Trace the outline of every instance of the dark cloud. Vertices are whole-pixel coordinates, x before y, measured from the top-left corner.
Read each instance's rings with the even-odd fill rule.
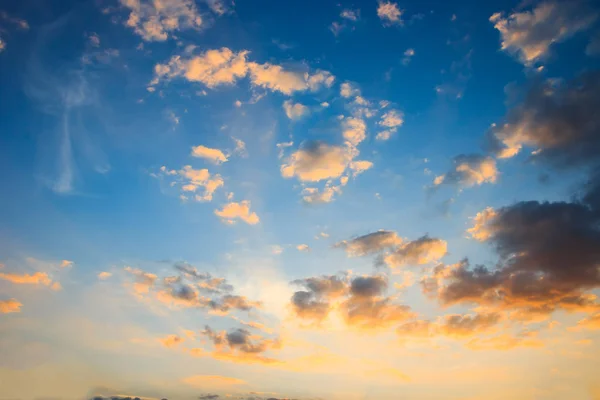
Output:
[[[334,308],[338,310],[348,326],[352,326],[360,329],[375,329],[390,325],[395,322],[409,318],[412,314],[408,306],[397,304],[389,297],[385,293],[388,287],[388,280],[386,276],[377,275],[373,276],[361,276],[350,279],[346,275],[343,279],[339,276],[325,276],[300,280],[292,282],[305,286],[306,290],[295,292],[291,299],[292,310],[298,318],[316,323],[323,321]]]
[[[202,395],[197,398],[200,400],[214,400],[219,398],[221,397],[217,394],[205,394],[207,395]]]
[[[510,157],[520,151],[522,147],[528,147],[535,151],[531,158],[559,168],[587,166],[598,166],[600,162],[600,112],[600,70],[585,73],[570,81],[547,80],[543,82],[535,82],[525,96],[523,102],[510,110],[502,123],[492,128],[488,134],[488,148],[498,156],[504,158]]]

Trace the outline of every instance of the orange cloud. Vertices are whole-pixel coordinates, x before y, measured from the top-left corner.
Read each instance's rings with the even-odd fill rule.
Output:
[[[184,342],[184,338],[181,337],[177,335],[172,334],[167,336],[163,338],[158,339],[160,343],[164,346],[168,348],[173,348],[178,346],[182,343]]]
[[[220,210],[215,210],[215,214],[221,218],[225,222],[230,224],[235,223],[235,219],[240,219],[248,224],[253,225],[257,224],[260,220],[258,216],[255,212],[251,212],[250,209],[251,205],[249,200],[245,200],[238,203],[236,202],[232,202],[227,204]]]
[[[10,299],[6,300],[0,300],[0,313],[17,313],[21,311],[22,303],[21,303],[15,299]]]
[[[0,273],[0,278],[15,284],[24,284],[39,285],[52,286],[53,282],[47,273],[43,272],[38,272],[31,274],[26,274],[4,273]]]

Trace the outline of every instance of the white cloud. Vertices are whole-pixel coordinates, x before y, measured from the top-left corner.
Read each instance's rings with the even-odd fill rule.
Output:
[[[506,16],[501,13],[494,13],[489,19],[500,33],[502,40],[501,48],[506,51],[517,56],[524,65],[531,65],[543,59],[547,56],[552,45],[564,41],[579,31],[589,28],[598,17],[598,13],[584,8],[585,4],[579,1],[549,1],[541,2],[531,10],[513,13]]]
[[[348,98],[353,96],[360,95],[360,90],[352,85],[352,84],[348,82],[345,82],[341,84],[340,89],[340,95],[345,98]]]
[[[298,120],[305,116],[309,114],[309,108],[300,103],[294,103],[290,100],[286,100],[283,104],[283,107],[288,118],[292,120]]]
[[[219,149],[211,148],[201,145],[197,145],[199,146],[192,147],[192,151],[191,155],[194,157],[206,159],[207,160],[214,164],[221,164],[228,161],[228,157]]]
[[[366,125],[363,119],[351,117],[346,117],[342,122],[343,132],[343,136],[345,140],[353,146],[359,145],[366,137]]]
[[[281,172],[283,177],[287,178],[296,177],[302,181],[318,182],[322,180],[340,177],[346,169],[353,157],[353,153],[345,146],[336,146],[318,142],[298,150],[290,155],[286,163],[281,166]]]
[[[220,210],[215,210],[215,214],[221,218],[225,222],[230,224],[235,223],[235,219],[240,219],[248,224],[253,225],[257,224],[260,220],[258,216],[255,212],[250,211],[251,204],[249,200],[245,200],[238,203],[236,202],[231,202],[227,204]]]
[[[360,14],[359,10],[345,9],[340,13],[340,17],[354,22],[358,20]]]
[[[396,3],[384,1],[380,1],[378,4],[377,13],[378,16],[382,21],[384,25],[399,24],[403,24],[403,20],[401,18],[403,11],[399,9]]]
[[[203,22],[194,0],[120,0],[121,4],[129,9],[130,13],[126,25],[130,27],[146,41],[165,41],[175,31],[186,29],[197,29],[201,26]]]
[[[310,251],[310,247],[306,244],[300,244],[296,246],[297,250],[302,252],[306,252]]]

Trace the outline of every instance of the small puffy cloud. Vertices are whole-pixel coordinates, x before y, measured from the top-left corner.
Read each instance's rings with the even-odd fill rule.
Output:
[[[295,103],[290,100],[286,100],[283,104],[283,108],[285,111],[287,117],[292,120],[298,120],[305,116],[309,114],[309,108],[304,105],[300,103]]]
[[[402,60],[403,65],[405,65],[405,66],[409,64],[412,58],[415,54],[415,53],[414,49],[410,48],[403,53],[404,55],[404,56]]]
[[[349,82],[345,82],[341,84],[340,89],[340,95],[345,98],[347,98],[355,96],[360,95],[360,90],[350,83]]]
[[[229,377],[214,375],[196,375],[182,379],[182,382],[188,385],[199,388],[212,387],[219,387],[240,385],[244,385],[247,383],[245,381],[240,379]]]
[[[480,185],[484,183],[495,183],[498,176],[498,171],[496,167],[496,162],[493,158],[475,154],[469,154],[456,156],[453,160],[453,165],[450,171],[442,175],[438,176],[434,179],[434,187],[442,184],[457,185],[463,187],[470,187],[476,185]]]
[[[74,262],[69,260],[61,260],[60,265],[61,268],[65,268],[72,267],[74,264]]]
[[[340,17],[354,22],[358,20],[360,15],[360,10],[345,9],[340,13]]]
[[[20,302],[13,298],[5,300],[0,300],[0,312],[1,314],[12,313],[17,313],[21,311],[22,304]]]
[[[326,185],[324,189],[320,190],[317,188],[308,187],[303,189],[301,193],[303,202],[310,204],[315,204],[328,203],[333,201],[336,194],[340,194],[342,192],[340,186]]]
[[[234,4],[233,0],[205,0],[210,9],[216,14],[218,15],[222,15],[228,13]]]
[[[129,16],[126,25],[134,29],[135,33],[139,35],[146,41],[165,41],[173,32],[185,29],[197,29],[201,26],[203,22],[194,0],[173,0],[159,1],[137,0],[120,0],[121,4],[130,10]]]
[[[160,338],[159,341],[162,345],[168,348],[173,348],[178,346],[182,343],[184,342],[184,338],[181,337],[173,334],[174,335],[169,335],[163,338]]]
[[[95,33],[93,33],[88,36],[88,40],[91,46],[95,47],[99,47],[100,45],[100,40],[99,36]]]
[[[563,42],[578,32],[588,28],[598,17],[598,13],[589,9],[584,1],[574,0],[570,1],[549,1],[541,2],[532,9],[513,13],[506,16],[501,13],[496,13],[490,17],[490,21],[500,33],[502,41],[501,46],[503,50],[516,55],[523,64],[530,65],[544,59],[548,54],[551,46],[555,43]]]
[[[240,219],[248,224],[253,225],[257,224],[260,220],[258,216],[255,212],[250,211],[251,204],[249,200],[245,200],[240,202],[232,202],[228,203],[220,210],[215,210],[215,215],[219,216],[222,220],[228,223],[234,223],[236,219]]]
[[[195,199],[198,201],[211,201],[216,190],[224,185],[224,182],[222,178],[219,174],[211,175],[207,169],[201,169],[197,170],[192,168],[190,165],[185,165],[181,170],[177,171],[180,177],[184,180],[181,188],[183,192],[195,193]],[[203,188],[203,193],[197,193],[199,188]]]
[[[334,84],[335,78],[330,72],[322,70],[318,70],[313,74],[311,75],[307,73],[305,75],[309,89],[314,92],[319,90],[323,87],[329,88]]]
[[[382,115],[380,121],[378,121],[378,125],[387,129],[378,133],[375,140],[384,141],[389,140],[393,134],[397,131],[397,129],[403,125],[404,121],[404,116],[402,112],[395,110],[391,110]]]
[[[306,244],[300,244],[296,246],[296,249],[301,252],[306,252],[310,251],[310,247]]]
[[[527,92],[523,102],[510,109],[503,122],[492,127],[488,133],[489,147],[499,158],[508,158],[514,156],[525,146],[536,151],[530,158],[546,162],[553,166],[561,167],[597,165],[600,148],[600,137],[597,133],[600,125],[600,114],[596,111],[600,105],[600,72],[595,71],[583,74],[570,81],[546,81],[534,84]]]
[[[353,146],[359,145],[366,137],[366,125],[363,119],[352,117],[347,117],[342,121],[343,135],[344,139]]]
[[[105,280],[111,277],[112,275],[112,273],[110,272],[102,271],[97,274],[98,279],[103,280]]]
[[[473,227],[469,228],[467,231],[471,237],[479,241],[485,241],[493,235],[493,233],[490,229],[490,223],[497,215],[496,211],[493,208],[489,207],[476,214],[476,216],[472,218],[474,222]]]
[[[404,242],[384,257],[384,263],[393,268],[409,265],[422,265],[438,261],[446,255],[447,251],[447,242],[440,239],[424,236],[413,241]]]
[[[281,175],[286,178],[296,177],[302,181],[315,182],[327,179],[336,178],[340,177],[346,169],[354,155],[346,147],[330,145],[322,142],[310,142],[302,148],[291,154],[286,163],[281,166]]]
[[[390,231],[381,230],[361,236],[360,236],[350,240],[337,243],[334,247],[344,249],[349,257],[360,257],[380,252],[387,249],[394,248],[400,245],[404,241],[397,234],[396,232]]]
[[[384,26],[388,26],[393,24],[397,24],[402,25],[403,21],[401,17],[403,13],[403,11],[399,9],[398,5],[396,3],[387,1],[378,1],[377,14],[381,21],[383,22]]]
[[[272,254],[277,255],[282,254],[284,250],[283,247],[282,247],[278,245],[273,245],[272,244],[271,249]]]
[[[304,91],[309,87],[305,76],[301,73],[286,70],[282,67],[278,65],[274,65],[267,63],[263,64],[253,63],[248,63],[252,83],[257,86],[263,87],[289,95],[297,91]]]
[[[192,147],[192,151],[191,155],[194,157],[206,159],[207,160],[214,164],[220,164],[228,161],[228,157],[219,149],[211,148],[201,145],[197,145],[199,146]]]

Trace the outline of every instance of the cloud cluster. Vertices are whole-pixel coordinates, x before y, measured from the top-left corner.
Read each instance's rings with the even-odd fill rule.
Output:
[[[17,313],[21,311],[22,303],[13,298],[5,300],[0,300],[0,313],[4,314],[7,313]]]
[[[395,110],[390,110],[383,115],[377,124],[386,130],[379,132],[376,136],[376,140],[385,141],[391,138],[391,137],[397,130],[400,127],[404,124],[404,116],[402,112]]]
[[[209,272],[200,272],[192,265],[185,263],[175,263],[174,268],[180,275],[168,276],[161,279],[155,274],[144,271],[138,268],[125,267],[125,271],[134,279],[128,285],[137,296],[141,297],[148,296],[165,305],[180,308],[192,308],[203,309],[214,315],[228,315],[232,310],[248,311],[262,307],[261,303],[249,300],[244,296],[232,294],[234,288],[223,278],[213,277]]]
[[[398,326],[396,330],[397,335],[402,338],[415,338],[419,339],[430,338],[440,336],[458,339],[468,338],[493,331],[495,327],[502,319],[501,313],[490,313],[466,314],[452,314],[439,317],[436,321],[420,320],[415,320],[404,323]]]
[[[246,51],[234,52],[228,48],[209,50],[194,56],[173,56],[166,64],[157,64],[154,69],[155,75],[149,86],[153,87],[161,81],[170,80],[176,78],[183,78],[189,81],[202,83],[209,88],[213,88],[223,85],[232,85],[240,79],[248,76],[252,85],[289,95],[306,90],[317,91],[324,87],[331,87],[335,79],[333,75],[326,71],[317,70],[313,74],[287,70],[281,66],[268,63],[262,64],[246,60],[250,52]]]
[[[159,178],[173,179],[169,186],[179,186],[181,193],[180,198],[184,201],[191,199],[195,201],[202,202],[212,201],[214,193],[220,188],[224,186],[224,180],[220,174],[211,174],[208,169],[204,168],[200,169],[195,169],[190,165],[186,165],[179,170],[169,169],[165,166],[162,166],[159,173],[150,175]]]
[[[142,37],[145,41],[164,41],[176,31],[187,29],[199,29],[203,22],[194,0],[120,0],[121,5],[130,10],[128,19],[125,24],[135,30],[135,33]]]
[[[370,276],[359,276],[351,278],[348,274],[314,277],[294,281],[293,284],[302,286],[304,290],[296,291],[291,298],[291,309],[295,316],[312,324],[321,324],[335,309],[347,326],[363,330],[381,329],[413,317],[414,315],[408,306],[396,303],[392,298],[386,295],[388,287],[388,277],[378,275]]]
[[[14,284],[47,286],[54,290],[60,290],[61,286],[59,282],[53,281],[49,274],[45,272],[37,272],[30,274],[25,273],[21,274],[5,272],[0,272],[0,280],[4,280],[10,282]]]
[[[500,158],[508,158],[514,156],[525,146],[535,150],[532,157],[558,167],[597,165],[599,161],[600,147],[600,115],[596,112],[600,105],[600,71],[593,71],[581,75],[567,82],[553,80],[535,83],[529,90],[522,102],[510,109],[503,123],[493,127],[488,133],[490,149]]]
[[[269,351],[278,350],[281,348],[281,340],[266,338],[252,333],[245,329],[240,328],[227,331],[215,331],[207,325],[202,333],[206,338],[212,342],[214,349],[212,356],[217,359],[222,360],[240,363],[249,363],[272,364],[280,363],[279,361],[263,354]]]
[[[395,24],[400,25],[405,24],[401,17],[402,17],[403,11],[399,9],[398,4],[388,1],[379,1],[377,9],[377,14],[384,26],[387,26]]]
[[[424,236],[415,240],[410,241],[402,239],[396,232],[383,230],[379,230],[347,241],[342,241],[333,246],[344,249],[349,257],[364,256],[374,254],[380,254],[380,258],[383,264],[393,268],[411,265],[423,265],[438,261],[447,254],[447,242],[441,239]]]
[[[506,16],[501,13],[496,13],[489,18],[501,35],[502,41],[501,46],[503,50],[516,55],[523,64],[531,65],[547,58],[551,45],[564,41],[578,32],[588,28],[598,18],[598,13],[588,8],[586,1],[573,0],[569,1],[546,1],[538,3],[532,10],[527,11],[515,12]]]
[[[447,172],[436,177],[433,183],[435,187],[444,184],[449,185],[453,185],[461,187],[469,187],[486,183],[495,183],[498,176],[498,171],[496,166],[496,162],[493,158],[476,154],[464,154],[454,157],[451,169]]]

